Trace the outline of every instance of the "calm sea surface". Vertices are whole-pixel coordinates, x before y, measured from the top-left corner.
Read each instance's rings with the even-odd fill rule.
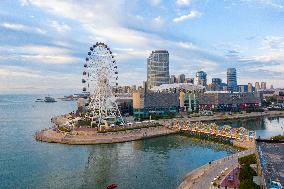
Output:
[[[234,149],[221,145],[194,140],[186,136],[174,135],[156,138],[140,141],[136,141],[118,144],[104,145],[88,145],[76,146],[44,143],[35,141],[33,137],[35,132],[44,128],[51,126],[50,119],[53,116],[69,112],[74,110],[76,105],[75,102],[40,103],[33,102],[36,99],[44,96],[36,95],[0,95],[0,188],[88,188],[105,189],[108,184],[113,183],[117,183],[121,189],[150,189],[154,188],[169,189],[175,188],[180,182],[183,176],[188,172],[212,160],[218,159],[234,152]],[[242,126],[256,130],[258,135],[265,136],[280,134],[284,123],[284,118],[270,120],[266,119],[255,119],[230,123],[226,122],[219,124],[231,124],[236,127]]]

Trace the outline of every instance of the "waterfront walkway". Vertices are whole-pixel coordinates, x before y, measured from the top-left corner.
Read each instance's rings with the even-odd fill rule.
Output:
[[[209,188],[211,183],[218,174],[223,170],[227,168],[229,169],[233,169],[234,167],[238,166],[238,158],[241,157],[255,153],[255,150],[246,150],[223,158],[212,162],[202,166],[190,172],[185,176],[183,182],[176,188],[179,189],[207,189]]]

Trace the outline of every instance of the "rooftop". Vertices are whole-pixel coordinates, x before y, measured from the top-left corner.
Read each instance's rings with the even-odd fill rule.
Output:
[[[151,89],[153,91],[163,91],[173,89],[183,89],[191,91],[200,90],[206,89],[205,88],[205,87],[200,85],[196,85],[189,83],[175,83],[173,84],[163,84],[159,86],[156,86]]]

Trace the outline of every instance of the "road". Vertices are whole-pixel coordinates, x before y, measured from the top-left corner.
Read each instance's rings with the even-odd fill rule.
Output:
[[[220,172],[226,168],[226,167],[230,169],[231,168],[236,167],[238,164],[238,158],[241,157],[251,154],[256,152],[253,150],[246,150],[226,157],[215,161],[211,163],[211,165],[208,164],[194,170],[186,175],[183,181],[177,188],[178,189],[200,189],[200,188],[204,189],[209,188],[210,184],[216,176],[220,174]]]

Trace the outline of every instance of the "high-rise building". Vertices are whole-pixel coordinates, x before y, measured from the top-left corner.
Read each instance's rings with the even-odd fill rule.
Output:
[[[238,92],[239,92],[243,93],[248,92],[248,85],[238,85]]]
[[[266,82],[261,82],[261,89],[266,89]]]
[[[169,55],[168,51],[164,50],[154,50],[156,51],[152,51],[152,52],[147,60],[147,83],[149,88],[151,88],[155,86],[158,86],[162,84],[169,84],[170,77],[169,76]]]
[[[274,89],[273,85],[271,83],[270,88],[270,89]]]
[[[212,78],[211,90],[215,91],[219,91],[222,90],[222,79],[218,78]]]
[[[194,78],[186,78],[185,81],[187,83],[195,84],[194,83]]]
[[[143,81],[143,92],[146,93],[148,88],[148,86],[147,81]]]
[[[196,74],[195,81],[194,83],[197,85],[207,86],[207,76],[206,72],[202,71],[198,71]]]
[[[255,82],[255,91],[258,91],[260,88],[259,82]]]
[[[175,75],[171,75],[170,80],[170,84],[173,84],[177,82],[177,79]]]
[[[178,78],[178,83],[185,83],[185,75],[184,74],[180,74]]]
[[[227,90],[230,91],[237,91],[237,76],[236,69],[234,68],[228,68],[227,71]]]
[[[253,92],[253,87],[251,83],[248,83],[248,92],[251,93]]]

